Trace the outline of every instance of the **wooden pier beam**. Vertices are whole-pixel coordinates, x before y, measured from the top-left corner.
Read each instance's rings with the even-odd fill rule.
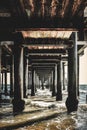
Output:
[[[32,81],[31,92],[31,96],[35,96],[35,85],[34,81],[35,71],[33,67],[32,68]]]
[[[1,76],[2,80],[2,84],[1,82],[2,86],[2,90],[1,88],[2,91],[4,87],[3,80],[4,82],[4,75],[3,74],[4,74],[2,70],[2,77]]]
[[[25,103],[23,99],[23,47],[16,45],[14,47],[14,92],[13,107],[13,112],[16,113],[23,111]]]
[[[1,59],[2,49],[0,45],[0,104],[1,102],[1,86],[2,88],[1,79]]]
[[[24,71],[23,76],[24,80],[23,91],[23,97],[26,98],[27,98],[27,94],[28,84],[28,60],[24,55]]]
[[[56,101],[61,101],[62,99],[62,91],[61,78],[61,59],[57,65],[57,88]]]
[[[14,92],[14,56],[12,54],[11,58],[10,71],[10,97],[13,97],[14,93],[13,90]]]
[[[4,78],[5,82],[4,80],[5,84],[5,95],[7,95],[7,59],[5,55],[5,69],[6,67],[5,71],[4,75],[5,73],[5,80]]]
[[[77,60],[77,66],[78,64],[77,69],[77,94],[79,97],[79,64],[80,66],[79,61],[79,55],[78,53]]]
[[[53,83],[52,90],[52,97],[56,95],[55,88],[55,66],[52,72]]]
[[[66,101],[66,105],[68,112],[69,113],[75,111],[77,111],[78,106],[77,93],[77,48],[76,39],[76,35],[74,35],[74,39],[75,39],[73,44],[74,44],[73,48],[70,48],[68,51],[68,97]]]
[[[5,95],[7,95],[7,71],[6,69],[4,75],[5,73]]]
[[[62,66],[63,64],[63,90],[65,90],[65,63],[63,62]]]

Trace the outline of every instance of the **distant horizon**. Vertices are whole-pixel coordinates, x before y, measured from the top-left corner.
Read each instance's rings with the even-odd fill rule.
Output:
[[[84,53],[84,55],[82,56],[80,56],[79,65],[79,84],[87,84],[87,48],[85,48]]]

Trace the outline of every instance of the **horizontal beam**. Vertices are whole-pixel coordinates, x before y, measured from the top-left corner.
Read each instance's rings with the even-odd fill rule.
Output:
[[[47,59],[60,59],[60,55],[29,55],[29,59],[32,60]],[[63,55],[62,57],[61,55],[61,60],[63,57],[63,59],[68,57],[68,55]]]
[[[77,45],[87,45],[87,41],[77,41]]]
[[[47,54],[51,53],[55,54],[54,53],[58,54],[56,53],[61,54],[61,53],[64,54],[66,53],[66,50],[64,49],[28,49],[27,53],[31,54],[32,53],[36,53],[37,56],[37,52],[39,55],[39,53],[43,54]]]
[[[49,65],[46,61],[46,63],[38,62],[34,62],[34,64],[33,62],[31,66],[34,65],[39,66],[37,65],[43,66],[43,65],[47,66],[51,65],[49,66],[55,66],[55,63],[49,63]],[[29,64],[29,66],[30,66],[30,65]]]
[[[54,69],[54,67],[39,67],[35,66],[37,67],[33,67],[33,69],[41,71],[44,70],[45,71],[46,69],[46,71]]]
[[[37,45],[41,46],[45,45],[43,46],[48,45],[55,45],[53,46],[60,45],[66,45],[70,46],[74,43],[73,42],[72,40],[57,38],[25,38],[25,41],[24,46],[27,46],[25,45],[30,46],[39,46]]]
[[[31,64],[35,63],[33,64],[37,63],[35,64],[54,64],[58,63],[58,60],[53,60],[55,61],[51,60],[47,60],[43,61],[44,60],[41,60],[37,61],[30,61]]]
[[[44,55],[46,56],[36,55],[32,55],[30,56],[29,54],[29,59],[33,60],[46,59],[58,59],[60,57],[58,56],[54,56],[52,55],[53,56],[48,56]]]
[[[48,69],[50,68],[54,68],[56,66],[52,65],[54,66],[50,65],[49,66],[43,65],[44,66],[36,65],[31,66],[34,68],[39,68],[37,69],[41,68],[39,69],[47,68],[45,69],[49,68]]]
[[[54,30],[57,31],[75,31],[73,32],[78,31],[76,28],[50,28],[46,27],[48,28],[22,28],[23,29],[21,30],[21,28],[18,28],[16,31],[54,31]]]

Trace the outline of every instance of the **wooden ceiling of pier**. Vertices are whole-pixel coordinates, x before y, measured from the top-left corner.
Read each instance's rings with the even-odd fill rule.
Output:
[[[58,27],[63,28],[63,27],[67,28],[71,27],[72,28],[77,28],[82,27],[83,23],[82,19],[85,7],[87,6],[87,0],[71,0],[73,1],[67,0],[0,0],[0,20],[3,25],[9,29],[10,28],[8,27],[12,27],[10,29],[23,30],[29,30],[30,27],[37,28],[46,27]],[[4,26],[3,27],[4,29]]]
[[[6,40],[10,41],[14,40],[19,46],[19,43],[24,43],[21,45],[27,46],[27,54],[34,55],[51,55],[66,54],[66,49],[65,45],[69,47],[73,44],[67,40],[66,41],[66,37],[68,40],[69,38],[72,33],[73,32],[81,29],[86,30],[85,26],[84,18],[83,13],[84,15],[84,10],[87,5],[87,0],[0,0],[0,41]],[[6,52],[3,52],[5,56],[8,52],[12,53],[11,52],[12,47],[9,45],[4,45],[4,49]],[[46,44],[43,46],[42,48],[42,44]],[[29,42],[29,47],[28,45]]]

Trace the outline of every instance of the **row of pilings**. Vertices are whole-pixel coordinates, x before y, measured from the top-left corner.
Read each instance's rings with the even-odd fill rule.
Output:
[[[12,54],[9,57],[10,64],[8,64],[6,63],[7,59],[4,59],[2,56],[2,46],[0,46],[0,68],[4,67],[6,69],[0,69],[0,80],[2,77],[2,80],[0,82],[2,82],[1,84],[1,88],[3,88],[3,73],[5,78],[4,84],[5,82],[5,89],[4,91],[6,95],[7,93],[7,73],[10,72],[10,96],[13,97],[12,103],[13,105],[13,112],[19,112],[23,110],[25,106],[25,101],[22,99],[27,97],[27,92],[28,88],[31,88],[31,96],[35,96],[35,70],[31,63],[30,62],[28,57],[24,55],[25,50],[23,46],[15,44],[12,50]],[[78,70],[77,59],[79,59],[77,56],[77,49],[76,36],[75,34],[74,39],[73,46],[67,50],[68,52],[68,89],[68,97],[66,101],[66,105],[68,112],[76,111],[78,106],[78,102],[77,98],[78,94],[78,84],[79,80],[78,76]],[[56,100],[58,101],[62,100],[62,89],[61,72],[61,55],[60,57],[57,64],[56,65],[56,71],[57,77],[55,77],[55,66],[52,70],[52,76],[51,74],[52,81],[53,82],[48,84],[51,84],[52,88],[51,87],[52,92],[52,96],[56,96]],[[38,81],[37,86],[42,86],[43,88],[43,84],[41,85],[39,81],[40,81],[39,76],[37,79]],[[55,89],[55,78],[57,79],[56,88],[56,92]],[[7,65],[11,66],[9,67],[8,68],[11,68],[7,70],[7,69]],[[63,77],[64,78],[64,75],[63,73]],[[3,61],[4,63],[1,62]],[[27,74],[27,79],[26,77]],[[1,99],[1,94],[0,97]],[[62,72],[64,73],[64,71]],[[65,80],[63,79],[63,81]],[[63,83],[64,85],[64,81]]]

